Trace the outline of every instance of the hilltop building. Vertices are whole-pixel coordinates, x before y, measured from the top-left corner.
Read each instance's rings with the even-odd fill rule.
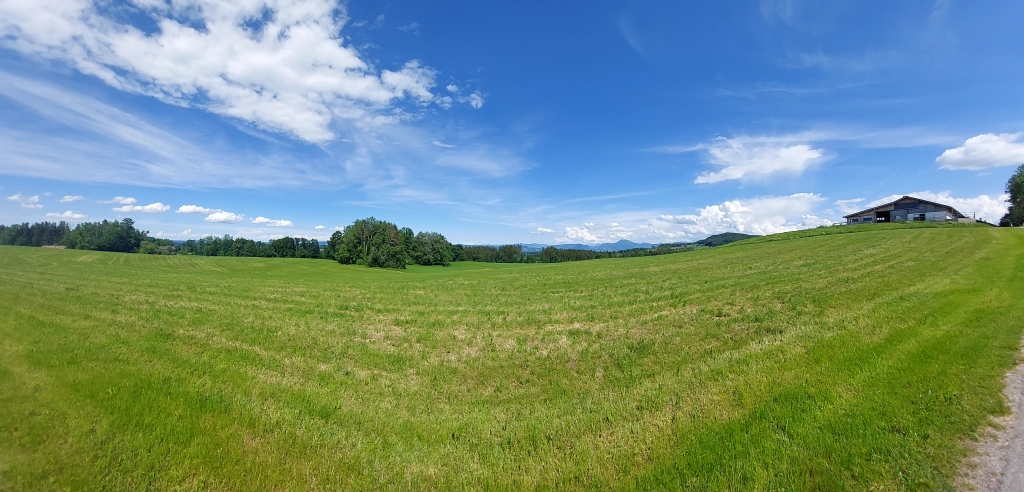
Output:
[[[848,224],[877,223],[911,221],[926,221],[941,222],[945,221],[962,222],[975,222],[974,218],[968,217],[950,206],[909,196],[904,196],[897,200],[848,215],[844,217]]]

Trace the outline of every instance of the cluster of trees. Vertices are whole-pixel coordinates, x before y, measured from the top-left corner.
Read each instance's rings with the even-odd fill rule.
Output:
[[[434,232],[421,232],[416,234],[409,228],[398,228],[395,224],[370,217],[366,219],[357,220],[343,230],[333,233],[327,245],[325,256],[345,264],[354,264],[376,267],[404,269],[407,264],[432,265],[448,266],[455,258],[456,248],[441,234]]]
[[[144,241],[154,243],[158,240],[148,236],[148,231],[141,231],[135,228],[132,218],[126,218],[121,221],[87,222],[79,224],[62,238],[60,244],[72,249],[79,249],[118,252],[137,252]]]
[[[180,254],[207,256],[262,257],[303,258],[324,258],[323,251],[317,239],[285,237],[268,242],[256,241],[244,238],[232,238],[229,234],[222,237],[209,236],[196,240],[186,240],[179,249]]]
[[[505,245],[497,247],[491,246],[467,246],[459,245],[458,250],[457,261],[493,262],[494,263],[519,263],[523,262],[527,255],[523,254],[521,245]]]
[[[66,222],[62,221],[58,223],[48,222],[15,224],[10,226],[0,225],[0,244],[18,246],[33,246],[56,245],[72,230]]]
[[[398,228],[395,224],[371,218],[356,221],[342,231],[336,231],[324,246],[316,239],[286,237],[267,242],[258,241],[226,235],[222,237],[207,237],[196,240],[188,240],[181,245],[179,253],[204,256],[230,256],[327,259],[346,264],[355,264],[373,267],[404,269],[408,264],[448,266],[454,260],[457,249],[443,235],[433,232],[416,233],[408,228]]]
[[[1008,212],[1002,218],[1000,222],[1000,226],[1024,226],[1024,164],[1017,169],[1017,170],[1009,179],[1006,185],[1006,193],[1010,195],[1010,206]]]

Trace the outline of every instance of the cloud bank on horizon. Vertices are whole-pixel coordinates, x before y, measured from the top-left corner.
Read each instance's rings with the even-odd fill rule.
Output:
[[[67,2],[0,2],[0,143],[7,157],[0,161],[1,215],[13,220],[131,217],[173,237],[228,233],[270,238],[286,233],[320,238],[357,218],[373,215],[468,242],[674,242],[727,231],[766,234],[823,225],[905,190],[996,222],[1007,205],[1001,183],[1024,159],[1024,128],[1017,117],[1024,103],[1013,81],[1024,73],[1011,46],[1024,38],[1011,20],[1024,6],[1003,0],[983,0],[970,7],[976,16],[958,15],[968,5],[840,1],[833,9],[802,0],[758,1],[741,14],[720,5],[698,6],[666,2],[627,7],[602,0],[578,11],[574,24],[557,23],[553,5],[530,10],[474,5],[448,16],[403,0],[387,5],[361,1],[303,0],[218,1],[78,0]],[[531,36],[510,44],[506,32],[528,32],[561,48],[560,54],[531,48]],[[982,54],[960,42],[994,40]],[[470,19],[488,24],[488,30],[473,29]],[[831,25],[828,33],[810,27]]]

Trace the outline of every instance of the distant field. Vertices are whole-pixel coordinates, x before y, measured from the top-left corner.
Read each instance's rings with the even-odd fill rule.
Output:
[[[535,265],[469,264],[390,271],[301,259],[167,257],[0,246],[0,489],[181,489],[185,490],[482,488],[749,489],[949,489],[968,440],[992,413],[1002,412],[1001,378],[1015,360],[1024,327],[1024,233],[1020,230],[962,226],[943,228],[875,229],[774,241],[761,240],[665,256]]]

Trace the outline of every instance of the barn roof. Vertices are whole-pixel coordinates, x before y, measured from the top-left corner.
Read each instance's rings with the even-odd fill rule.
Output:
[[[916,200],[920,202],[926,203],[945,208],[952,212],[956,217],[961,218],[965,216],[954,208],[948,205],[911,196],[906,195],[896,200],[878,205],[874,207],[850,214],[844,216],[844,218],[849,218],[858,216],[873,212],[880,209],[893,205],[898,202],[908,199]]]

